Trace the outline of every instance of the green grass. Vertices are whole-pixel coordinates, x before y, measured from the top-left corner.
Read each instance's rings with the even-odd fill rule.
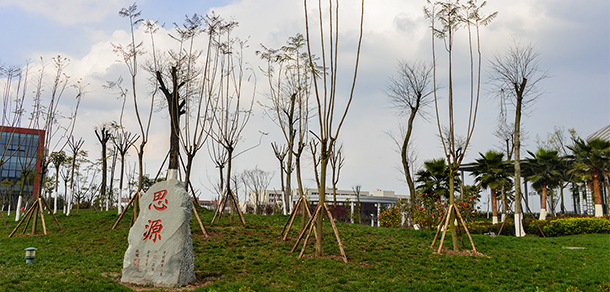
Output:
[[[247,226],[229,224],[227,216],[223,216],[221,223],[210,227],[212,212],[205,212],[200,214],[212,237],[204,240],[197,223],[193,224],[195,263],[198,286],[197,291],[236,291],[245,286],[257,291],[565,291],[572,286],[584,291],[599,291],[610,283],[610,236],[606,234],[579,235],[549,238],[530,236],[523,238],[500,236],[493,238],[483,235],[473,235],[476,248],[486,256],[438,255],[429,248],[433,237],[428,231],[400,229],[389,229],[339,223],[338,227],[349,262],[343,263],[329,223],[325,227],[325,258],[312,258],[313,246],[308,246],[303,259],[297,259],[298,252],[289,253],[298,232],[294,226],[289,242],[280,242],[279,235],[287,216],[266,216],[246,215]],[[13,215],[9,222],[9,230],[0,227],[0,291],[131,291],[113,280],[120,277],[124,252],[126,251],[129,219],[124,219],[116,230],[109,230],[117,218],[116,211],[96,212],[82,210],[68,217],[61,215],[57,216],[65,230],[60,232],[50,216],[45,216],[49,235],[21,235],[21,229],[13,239],[7,236],[16,225]],[[31,246],[38,248],[34,265],[25,265],[24,249]],[[586,248],[573,250],[562,248],[570,246]]]

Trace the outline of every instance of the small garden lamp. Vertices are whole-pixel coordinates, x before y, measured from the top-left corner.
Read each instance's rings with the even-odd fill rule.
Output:
[[[33,264],[34,259],[35,257],[35,253],[37,249],[33,247],[29,247],[25,249],[25,254],[26,264]]]

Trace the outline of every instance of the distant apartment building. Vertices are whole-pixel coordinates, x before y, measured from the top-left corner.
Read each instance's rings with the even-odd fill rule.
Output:
[[[354,213],[355,204],[359,199],[361,206],[361,220],[366,223],[377,226],[378,224],[377,218],[381,210],[396,204],[399,199],[408,199],[407,196],[396,195],[394,191],[390,191],[376,190],[372,192],[362,190],[357,194],[355,190],[337,190],[336,195],[337,205],[343,206],[350,212]],[[250,190],[248,204],[256,205],[258,201],[258,205],[277,204],[284,206],[281,190],[267,190],[257,193]],[[317,206],[320,197],[318,189],[308,188],[304,190],[304,196],[308,201],[312,210]],[[299,194],[298,189],[292,189],[289,206],[291,211],[299,199]],[[333,188],[326,188],[325,201],[330,204],[334,203]]]
[[[20,189],[20,183],[22,180],[22,174],[30,174],[26,178],[23,190],[24,199],[28,199],[36,194],[38,194],[41,182],[41,160],[44,149],[44,140],[45,130],[1,126],[0,131],[0,194],[5,203],[9,203],[16,204]]]

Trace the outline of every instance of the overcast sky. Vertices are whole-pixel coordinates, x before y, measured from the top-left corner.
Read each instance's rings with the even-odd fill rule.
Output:
[[[536,151],[536,136],[543,138],[556,127],[574,128],[583,138],[610,123],[610,45],[610,3],[606,0],[573,1],[565,0],[491,0],[484,10],[484,15],[498,10],[498,17],[481,30],[481,46],[483,55],[482,92],[477,123],[472,143],[467,153],[466,162],[471,162],[482,152],[497,148],[499,141],[493,134],[497,125],[499,105],[487,81],[490,73],[488,60],[495,54],[502,54],[512,43],[531,44],[541,53],[539,68],[549,76],[539,84],[543,95],[528,111],[522,122],[528,138],[524,143],[525,150]],[[0,0],[0,63],[23,66],[28,59],[36,63],[42,57],[46,62],[58,54],[69,58],[71,62],[66,72],[75,80],[80,78],[90,85],[82,102],[75,136],[84,138],[90,159],[99,159],[99,147],[93,131],[96,125],[118,119],[121,104],[116,95],[102,88],[106,81],[129,77],[125,65],[118,63],[110,43],[128,44],[128,20],[117,15],[119,10],[132,4],[133,0]],[[430,37],[422,11],[425,1],[366,1],[361,61],[353,104],[339,139],[344,143],[346,161],[338,188],[351,189],[353,185],[361,184],[363,190],[392,190],[399,194],[407,194],[408,190],[398,169],[400,165],[399,155],[389,133],[399,134],[399,118],[392,109],[383,91],[399,60],[431,60]],[[185,15],[205,14],[213,10],[222,17],[240,22],[234,34],[248,40],[249,46],[245,53],[246,60],[257,74],[256,99],[265,103],[264,77],[258,68],[260,62],[253,52],[263,45],[274,48],[283,45],[289,36],[304,32],[303,2],[290,0],[194,1],[137,1],[142,17],[165,23],[165,28],[159,32],[159,47],[172,49],[175,43],[165,37],[175,23],[182,23]],[[238,171],[256,167],[277,173],[271,187],[280,188],[277,163],[270,146],[270,142],[281,141],[280,130],[263,113],[262,109],[255,105],[254,115],[247,127],[247,133],[239,147],[243,150],[258,143],[260,131],[267,133],[260,146],[238,157],[235,163]],[[341,1],[341,72],[346,81],[350,78],[357,35],[358,1]],[[168,124],[166,111],[158,111],[154,113],[155,124],[145,155],[147,173],[154,176],[168,149]],[[443,157],[434,115],[429,115],[429,121],[418,119],[415,124],[414,143],[420,165],[426,160]],[[466,38],[462,31],[456,42],[455,78],[457,111],[456,124],[465,125],[467,116],[464,106],[468,77]],[[198,166],[193,178],[195,186],[203,190],[203,198],[212,198],[212,193],[206,189],[217,175],[206,152],[202,151],[196,159]],[[309,156],[304,173],[306,186],[314,187]],[[129,130],[137,132],[137,124],[133,124],[133,111],[128,104],[126,122]],[[339,96],[344,97],[350,92],[346,82],[340,82]],[[439,50],[437,56],[440,66],[444,66],[446,54]],[[439,80],[446,85],[446,76],[439,73]],[[64,112],[71,106],[67,97]],[[136,33],[137,38],[145,40],[141,33]],[[135,152],[130,159],[135,162]]]

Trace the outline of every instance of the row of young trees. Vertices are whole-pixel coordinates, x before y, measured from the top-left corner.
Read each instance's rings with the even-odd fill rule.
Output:
[[[464,3],[456,1],[428,1],[424,9],[425,16],[430,21],[432,61],[428,62],[420,60],[399,62],[396,74],[390,78],[386,92],[399,116],[407,121],[401,125],[401,138],[398,142],[401,155],[402,170],[409,187],[411,202],[416,202],[417,190],[437,191],[446,196],[449,204],[454,204],[455,182],[459,179],[457,174],[468,148],[475,126],[482,81],[481,73],[482,63],[480,28],[486,26],[497,16],[497,12],[486,15],[481,12],[487,3],[483,2],[479,4],[471,0]],[[506,164],[501,154],[495,152],[484,155],[477,162],[481,163],[475,174],[480,185],[492,187],[493,197],[497,188],[502,188],[503,197],[509,186],[507,182],[511,176],[515,194],[514,207],[516,235],[523,237],[521,197],[521,178],[525,177],[539,187],[544,198],[546,180],[541,173],[542,169],[534,173],[522,170],[521,140],[522,114],[542,94],[537,84],[547,76],[539,67],[540,54],[530,45],[526,46],[516,43],[504,53],[493,55],[490,62],[488,82],[493,90],[490,90],[500,103],[500,129],[498,133],[506,147],[506,160],[510,160],[510,167],[505,166],[501,174],[491,172],[494,166],[485,164],[499,163]],[[414,122],[418,116],[426,118],[426,107],[433,104],[440,139],[446,158],[424,163],[424,171],[414,175],[413,167],[414,159],[412,137]],[[595,185],[599,185],[599,174],[604,173],[598,167],[593,171],[576,161],[589,161],[582,155],[576,155],[583,152],[574,150],[572,157],[564,151],[562,157],[570,157],[571,166],[566,165],[566,160],[556,159],[563,162],[563,172],[573,174],[580,173],[579,177],[597,178]],[[438,61],[436,51],[437,40],[441,41],[447,57],[444,86],[439,88]],[[454,66],[453,58],[456,48],[455,43],[465,43],[469,58],[469,67],[463,68]],[[463,70],[463,76],[469,76],[469,93],[457,92],[454,85],[454,71]],[[432,190],[434,178],[424,176],[441,170],[449,172],[444,175],[448,189]],[[542,150],[537,153],[530,153],[532,158],[527,160],[528,170],[544,166],[536,164],[548,158],[549,151]],[[457,103],[469,105],[469,114],[462,117],[454,116],[454,107]],[[447,117],[441,115],[439,94],[446,89]],[[574,146],[581,150],[591,143],[601,143],[574,139]],[[457,236],[452,227],[453,248],[457,250]],[[514,122],[508,122],[508,115],[514,112]],[[457,135],[457,129],[465,129],[465,135]],[[459,37],[464,37],[466,42],[455,42]],[[458,30],[465,30],[465,34],[459,34]],[[415,176],[421,184],[416,186]],[[596,207],[599,200],[596,191]],[[507,175],[506,171],[511,171],[512,175]],[[497,223],[497,213],[493,220]],[[411,213],[415,211],[412,203]],[[567,180],[562,180],[565,187]],[[458,123],[456,118],[462,118]]]
[[[3,82],[3,104],[2,119],[0,127],[0,138],[6,146],[1,153],[0,166],[7,166],[3,172],[3,177],[7,177],[2,188],[6,196],[6,202],[10,208],[13,198],[12,190],[15,185],[21,186],[15,208],[17,221],[20,217],[20,213],[25,200],[29,201],[40,196],[44,188],[39,187],[37,192],[31,197],[24,192],[24,187],[34,181],[41,185],[45,180],[48,169],[52,163],[51,153],[64,150],[68,145],[69,139],[73,134],[80,102],[85,94],[87,85],[80,80],[75,80],[66,74],[66,69],[70,62],[66,57],[57,56],[46,62],[41,57],[40,62],[28,62],[23,66],[17,66],[0,64],[0,76]],[[23,128],[43,130],[39,132],[28,131],[27,135],[16,128]],[[44,147],[41,152],[37,146],[40,141]],[[65,95],[73,95],[73,99],[66,100]],[[7,170],[20,170],[13,173]],[[17,173],[21,173],[20,178],[16,177]]]

